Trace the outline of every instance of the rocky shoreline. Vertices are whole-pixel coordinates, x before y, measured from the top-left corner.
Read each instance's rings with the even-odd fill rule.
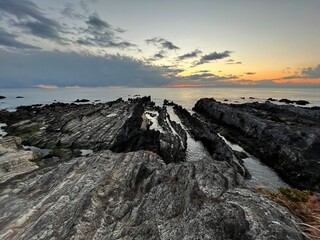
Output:
[[[7,239],[272,239],[306,239],[298,227],[300,220],[292,215],[287,209],[246,187],[245,181],[250,175],[239,155],[234,152],[217,133],[221,133],[236,142],[249,152],[258,156],[293,185],[319,191],[320,110],[276,105],[269,102],[233,105],[220,103],[212,99],[200,99],[195,106],[193,115],[180,106],[166,101],[164,107],[155,106],[150,97],[140,97],[125,101],[121,99],[109,103],[81,104],[56,103],[43,106],[39,105],[19,107],[16,112],[0,111],[0,122],[7,124],[6,132],[10,135],[0,141],[0,239]],[[188,135],[202,143],[208,154],[195,161],[186,161]],[[48,155],[35,154],[22,148],[22,144],[51,150]],[[173,121],[166,106],[171,105],[183,125]]]

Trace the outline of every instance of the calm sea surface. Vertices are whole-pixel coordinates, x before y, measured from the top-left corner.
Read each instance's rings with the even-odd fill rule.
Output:
[[[278,99],[285,98],[292,100],[308,100],[311,104],[306,106],[320,106],[320,88],[313,89],[311,88],[300,89],[294,88],[250,88],[246,89],[242,88],[70,88],[48,89],[31,88],[29,89],[0,89],[0,95],[8,97],[0,100],[0,109],[14,110],[17,106],[37,104],[48,104],[57,101],[70,103],[78,99],[86,98],[93,101],[96,100],[103,102],[114,100],[120,97],[125,99],[137,95],[151,95],[153,101],[160,105],[164,99],[172,100],[181,105],[189,110],[193,107],[197,100],[204,97],[212,97],[220,101],[227,99],[231,102],[249,102],[256,101],[263,102],[270,97]],[[248,99],[253,96],[256,99]],[[245,100],[240,98],[245,96]],[[24,98],[15,98],[21,96]]]
[[[283,88],[279,89],[271,88],[251,88],[247,89],[241,88],[113,88],[77,88],[45,89],[34,88],[30,89],[0,89],[0,95],[7,97],[0,100],[0,109],[6,109],[10,111],[14,111],[16,107],[23,105],[42,104],[48,104],[56,101],[70,103],[78,99],[88,99],[92,101],[99,100],[103,102],[114,100],[121,97],[124,99],[138,95],[142,96],[151,95],[153,100],[158,105],[162,105],[164,99],[169,100],[181,105],[190,111],[198,99],[206,97],[212,97],[220,101],[225,101],[234,103],[251,102],[255,101],[264,102],[270,97],[278,99],[285,98],[292,100],[306,100],[311,103],[307,107],[316,106],[320,106],[320,89],[309,89]],[[288,185],[280,179],[277,173],[253,156],[248,153],[248,158],[244,159],[244,164],[252,175],[252,179],[246,181],[248,187],[252,187],[263,186],[271,190],[275,190],[279,187],[287,187]],[[187,158],[192,161],[204,156],[206,151],[200,142],[195,141],[192,137],[188,135],[188,139]],[[245,151],[239,146],[225,140],[230,147],[238,151]],[[181,120],[175,118],[173,111],[169,108],[168,110],[172,119],[178,122]],[[0,137],[5,134],[0,128]],[[24,98],[15,98],[20,95]],[[0,123],[0,127],[4,125]]]

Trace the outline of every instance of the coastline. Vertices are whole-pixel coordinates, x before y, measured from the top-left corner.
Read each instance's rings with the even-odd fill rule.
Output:
[[[85,219],[85,214],[98,214],[103,206],[100,201],[105,201],[108,217],[111,213],[114,219],[107,226],[119,226],[118,233],[130,236],[137,233],[134,227],[139,223],[139,231],[145,231],[155,223],[149,218],[150,214],[155,215],[155,221],[162,221],[169,237],[176,236],[173,229],[180,229],[189,226],[191,232],[183,232],[195,237],[205,233],[216,237],[216,230],[209,230],[202,219],[209,213],[212,222],[220,222],[213,214],[221,213],[226,225],[232,224],[233,228],[226,228],[221,234],[230,236],[257,237],[264,232],[278,237],[285,231],[289,239],[304,239],[296,225],[300,221],[280,206],[266,199],[246,187],[245,179],[251,177],[239,153],[234,152],[219,135],[220,129],[230,140],[231,136],[226,127],[235,124],[211,111],[215,108],[203,105],[208,103],[216,105],[216,110],[227,116],[227,109],[234,116],[240,117],[244,110],[251,121],[255,116],[261,118],[260,122],[267,121],[270,125],[274,120],[265,112],[274,109],[280,109],[284,115],[292,116],[292,107],[284,107],[268,102],[268,110],[263,108],[264,104],[252,103],[240,105],[231,105],[208,99],[199,100],[195,108],[196,114],[192,115],[185,109],[174,103],[167,103],[168,106],[159,107],[148,97],[139,97],[125,101],[121,99],[112,102],[89,104],[59,103],[43,106],[31,106],[19,107],[16,112],[0,111],[1,121],[8,124],[7,133],[22,138],[22,144],[42,148],[53,149],[47,156],[28,155],[22,162],[29,167],[15,169],[18,173],[12,179],[8,178],[0,186],[10,192],[0,200],[5,207],[10,203],[26,219],[19,225],[32,224],[32,230],[27,232],[21,226],[17,236],[29,236],[28,234],[40,234],[36,229],[39,225],[47,229],[43,236],[55,236],[63,231],[69,236],[81,236],[84,226],[89,226],[95,231],[104,231],[104,236],[111,236],[111,229],[95,227],[100,218],[94,218],[89,221]],[[186,161],[187,143],[190,136],[196,141],[200,141],[209,154],[196,161]],[[300,122],[298,128],[301,132],[301,124],[310,124],[310,121],[319,122],[316,109],[296,108],[302,110],[295,113]],[[54,219],[55,215],[68,218],[72,222],[77,222],[76,227],[61,226],[57,229],[43,225],[45,220],[41,215]],[[12,236],[9,230],[15,223],[17,215],[12,215],[12,207],[2,210],[0,214],[9,214],[11,221],[0,232],[1,236],[8,237]],[[27,205],[20,194],[14,195],[10,191],[17,187],[21,193],[27,191],[31,202]],[[45,195],[48,206],[56,206],[48,209],[42,203],[34,212],[24,215],[26,211],[44,200]],[[172,120],[166,109],[173,106],[173,111],[181,121],[183,127]],[[192,230],[192,219],[200,219],[197,223],[204,229],[200,234]],[[12,141],[11,154],[20,154],[24,151],[18,142],[15,147]],[[255,136],[252,131],[260,128],[250,123],[251,129],[245,129],[250,135],[242,134],[243,138]],[[235,138],[239,133],[233,136],[233,141],[246,148],[244,140]],[[155,118],[161,128],[161,132],[151,128]],[[133,226],[122,225],[123,219],[131,219]],[[152,112],[158,112],[157,117],[148,121],[147,113],[151,118]],[[264,119],[257,112],[252,116],[252,109],[264,112]],[[72,214],[75,206],[82,209],[76,216]],[[84,149],[93,150],[84,156],[79,152]],[[174,223],[170,219],[183,218],[181,223]],[[317,189],[315,183],[311,181],[309,189]],[[290,131],[286,130],[280,133],[290,137]],[[92,198],[101,203],[91,205]],[[174,204],[169,212],[166,204]],[[108,212],[117,205],[117,212]],[[32,222],[36,215],[41,221]],[[188,208],[192,211],[192,215],[187,215]],[[53,184],[46,185],[46,178]],[[234,217],[238,218],[237,222],[231,222]],[[264,212],[269,212],[269,217],[264,216]],[[58,213],[55,209],[66,209]],[[311,125],[306,125],[306,132]],[[24,188],[21,182],[27,183]],[[270,224],[270,216],[272,220],[274,224]],[[225,120],[229,125],[222,124]],[[34,168],[34,162],[39,168]],[[161,204],[158,209],[155,204]],[[155,234],[151,231],[149,237]],[[254,140],[256,145],[260,141]]]

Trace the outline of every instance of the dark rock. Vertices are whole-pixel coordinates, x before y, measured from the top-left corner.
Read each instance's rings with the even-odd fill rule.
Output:
[[[15,113],[4,112],[4,118],[0,117],[8,126],[7,130],[10,134],[19,136],[23,139],[23,143],[27,145],[56,150],[65,149],[90,149],[96,151],[110,149],[116,152],[125,152],[141,150],[148,150],[159,154],[168,163],[173,162],[184,161],[185,157],[185,135],[184,130],[173,124],[164,111],[160,126],[167,131],[160,133],[159,131],[142,129],[143,115],[147,107],[156,110],[150,97],[130,99],[130,102],[126,102],[121,99],[111,102],[103,104],[82,105],[58,103],[40,107],[32,106],[19,107]],[[65,155],[54,157],[60,157],[66,160],[71,158]],[[178,135],[172,131],[171,125],[175,128]]]
[[[22,96],[18,96],[15,98],[25,98]]]
[[[235,155],[236,155],[238,159],[243,159],[248,158],[248,156],[245,152],[241,152],[234,150],[233,151]]]
[[[271,98],[266,99],[269,101],[277,101],[277,99]]]
[[[86,99],[85,99],[78,99],[75,101],[73,102],[80,103],[90,102],[90,100]]]
[[[292,104],[294,103],[298,105],[306,105],[310,103],[311,102],[309,102],[305,100],[292,100],[286,99],[282,99],[280,100],[279,101],[279,102],[283,102],[288,104]]]
[[[241,99],[245,99],[245,97],[241,97]]]
[[[235,142],[239,143],[248,152],[258,157],[267,164],[275,169],[286,181],[299,188],[307,188],[316,191],[320,191],[320,111],[284,105],[280,106],[268,102],[261,104],[257,103],[234,105],[218,103],[213,99],[202,99],[197,102],[194,110],[206,117],[207,121],[213,121],[224,129],[226,135]]]
[[[191,115],[187,110],[178,105],[175,105],[174,108],[175,113],[178,115],[182,122],[188,129],[190,133],[191,133],[195,140],[201,141],[206,148],[212,156],[212,158],[221,161],[225,161],[229,163],[237,172],[243,176],[245,176],[247,171],[242,162],[237,159],[234,155],[232,150],[217,133],[213,128],[196,117]]]
[[[224,101],[230,101],[228,99],[224,99]]]
[[[298,105],[306,105],[311,103],[305,100],[296,100],[298,101],[293,101]]]
[[[287,99],[280,99],[279,102],[284,102],[282,103],[290,104],[294,103],[294,101]]]
[[[0,96],[0,99],[5,99],[7,97],[4,96]]]
[[[173,106],[176,104],[172,101],[168,101],[167,99],[164,99],[163,104],[165,106]]]

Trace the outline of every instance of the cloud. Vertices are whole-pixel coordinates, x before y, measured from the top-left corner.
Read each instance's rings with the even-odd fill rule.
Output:
[[[237,62],[233,62],[235,61],[231,62],[229,62],[225,64],[232,65],[238,65],[243,63],[239,61]]]
[[[35,36],[45,39],[47,39],[58,42],[59,43],[66,43],[66,39],[62,38],[59,32],[59,28],[61,28],[57,25],[48,25],[47,23],[38,21],[28,21],[26,22],[18,23],[15,25],[21,27],[24,29],[28,32]]]
[[[94,28],[101,30],[107,29],[111,29],[113,27],[110,24],[105,21],[104,21],[101,19],[100,18],[97,14],[93,15],[90,15],[88,21],[87,19],[86,23]]]
[[[3,28],[0,27],[0,46],[2,46],[19,49],[39,49],[38,47],[32,46],[33,45],[23,43],[16,40],[17,35],[6,32]]]
[[[244,72],[244,74],[249,75],[255,75],[257,73],[255,72]]]
[[[166,53],[163,51],[161,51],[157,53],[153,56],[153,59],[162,59],[166,56],[164,54]]]
[[[203,52],[197,49],[189,53],[187,53],[178,57],[180,59],[178,60],[183,60],[197,57]]]
[[[314,68],[310,67],[302,69],[301,74],[302,72],[303,77],[310,78],[320,78],[320,64],[315,67]]]
[[[4,12],[4,13],[9,15],[15,17],[14,25],[21,28],[25,31],[34,35],[35,36],[46,39],[59,42],[63,42],[65,40],[59,34],[64,31],[62,26],[56,21],[48,18],[44,16],[39,7],[34,3],[28,0],[0,0],[0,11]]]
[[[300,72],[296,72],[298,73],[296,75],[292,75],[284,77],[282,78],[285,79],[295,79],[299,78],[312,79],[316,79],[320,78],[320,64],[314,67],[302,68]]]
[[[71,18],[80,19],[84,18],[84,15],[81,14],[75,11],[75,5],[69,2],[67,4],[66,2],[64,9],[61,10],[60,13],[65,16]]]
[[[183,77],[181,77],[183,80],[188,81],[208,82],[212,82],[226,80],[232,79],[234,80],[238,79],[238,76],[232,75],[230,75],[222,76],[207,72],[203,72],[205,73],[198,73]]]
[[[154,38],[153,38],[145,40],[147,44],[152,44],[159,47],[163,49],[170,50],[176,50],[181,49],[175,45],[171,42],[163,38],[156,37]]]
[[[134,44],[124,40],[117,35],[124,32],[124,30],[120,28],[115,28],[110,24],[100,18],[98,14],[90,15],[86,23],[88,27],[83,31],[84,36],[83,36],[77,40],[77,43],[81,45],[101,47],[110,48],[117,48],[124,49],[137,46]]]
[[[26,54],[19,52],[11,52],[0,49],[0,69],[1,75],[0,88],[13,87],[30,87],[40,85],[50,85],[62,87],[69,86],[93,87],[106,86],[152,87],[162,86],[172,81],[164,76],[165,71],[157,67],[147,65],[141,61],[128,57],[118,55],[114,55],[106,57],[101,57],[90,55],[83,55],[73,52],[69,53],[56,51],[54,52],[36,51]]]
[[[200,65],[208,62],[222,59],[229,57],[230,57],[230,55],[231,51],[223,51],[225,52],[217,53],[219,52],[214,52],[203,56],[197,64],[196,62],[196,65]]]

